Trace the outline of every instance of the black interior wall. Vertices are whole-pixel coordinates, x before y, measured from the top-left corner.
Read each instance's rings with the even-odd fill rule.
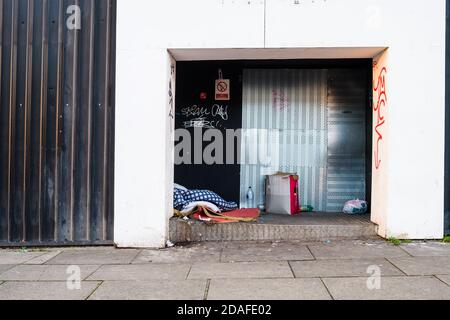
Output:
[[[221,130],[225,137],[226,129],[240,129],[242,125],[242,69],[240,65],[232,62],[178,62],[177,67],[176,104],[176,129],[185,128],[185,123],[200,117],[192,114],[187,115],[183,114],[183,110],[196,106],[212,111],[213,105],[218,104],[228,109],[228,120],[224,121],[221,117],[210,115],[206,117],[206,121],[213,121],[215,128]],[[235,152],[236,158],[233,165],[186,164],[175,166],[175,182],[191,189],[204,189],[214,191],[228,201],[238,202],[239,198],[240,168],[237,157],[237,152]],[[215,101],[215,82],[219,77],[218,69],[223,71],[223,78],[231,80],[231,101]],[[193,138],[194,128],[187,128]],[[191,160],[194,164],[194,149],[191,153]],[[206,93],[206,99],[201,99],[201,93]],[[203,143],[204,147],[210,143]]]
[[[176,101],[176,115],[175,120],[177,129],[184,128],[185,122],[197,117],[192,115],[188,117],[183,115],[183,109],[196,105],[210,108],[215,104],[228,105],[229,120],[221,123],[220,130],[242,128],[242,82],[243,70],[251,68],[282,69],[314,69],[355,68],[367,70],[367,108],[371,111],[372,103],[372,59],[340,59],[338,60],[256,60],[234,61],[213,61],[177,62]],[[240,184],[240,166],[236,160],[234,165],[206,165],[184,164],[175,166],[175,182],[191,189],[207,189],[216,192],[227,200],[239,202]],[[224,78],[231,80],[231,101],[224,103],[214,101],[215,81],[218,77],[218,69],[222,69]],[[367,136],[367,171],[366,176],[367,196],[370,201],[371,190],[372,146],[372,112],[367,112],[368,129]],[[207,93],[207,100],[200,99],[201,93]],[[193,149],[190,155],[193,162]],[[189,128],[191,134],[193,137],[193,129]]]

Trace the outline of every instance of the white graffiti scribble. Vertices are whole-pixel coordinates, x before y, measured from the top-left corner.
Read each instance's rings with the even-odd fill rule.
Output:
[[[224,106],[218,105],[217,104],[213,106],[212,109],[211,115],[214,117],[221,117],[222,119],[222,120],[226,121],[229,119],[228,110],[228,106]]]
[[[212,121],[208,120],[205,118],[195,118],[184,122],[184,127],[185,129],[190,128],[200,128],[211,129],[215,129],[218,124],[218,121]]]
[[[194,106],[183,108],[181,111],[182,115],[185,117],[190,117],[192,116],[202,118],[210,115],[210,111],[205,107],[200,107],[196,105],[192,105]]]

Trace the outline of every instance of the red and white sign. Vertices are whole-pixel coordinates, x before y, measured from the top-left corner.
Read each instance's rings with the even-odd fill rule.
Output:
[[[218,101],[229,101],[230,99],[230,80],[218,79],[220,80],[216,80],[215,87],[215,100]]]

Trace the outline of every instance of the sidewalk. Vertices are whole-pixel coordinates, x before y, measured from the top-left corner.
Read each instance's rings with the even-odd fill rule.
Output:
[[[0,300],[9,299],[174,299],[197,300],[207,299],[244,300],[269,299],[450,299],[450,245],[436,242],[406,244],[398,247],[386,242],[374,240],[366,242],[360,241],[342,241],[326,243],[280,242],[223,242],[201,243],[161,250],[146,250],[103,248],[75,248],[28,251],[0,250]],[[68,280],[76,279],[77,270],[81,271],[81,289],[68,290]],[[376,277],[381,271],[381,279]]]

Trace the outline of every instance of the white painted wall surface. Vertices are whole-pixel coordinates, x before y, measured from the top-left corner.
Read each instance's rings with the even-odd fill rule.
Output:
[[[445,0],[326,0],[302,1],[295,5],[293,0],[171,0],[159,1],[137,0],[132,1],[118,0],[118,15],[116,153],[115,222],[115,241],[121,247],[161,247],[166,240],[170,207],[168,191],[173,175],[168,164],[169,129],[167,84],[170,68],[168,49],[261,48],[280,49],[378,47],[389,48],[389,130],[388,165],[384,173],[389,192],[374,190],[374,202],[380,203],[385,212],[375,212],[374,216],[381,225],[382,235],[410,238],[440,238],[443,234],[444,161],[445,11]],[[273,49],[272,58],[280,58]]]
[[[381,53],[375,56],[373,60],[373,122],[372,129],[373,135],[372,140],[373,150],[372,154],[373,158],[372,165],[372,189],[375,193],[372,198],[371,206],[372,216],[372,221],[379,226],[378,234],[386,238],[387,232],[387,215],[389,208],[389,167],[390,163],[389,152],[390,135],[389,130],[391,124],[389,115],[390,109],[389,105],[390,99],[390,71],[388,57],[390,51],[386,49]]]

